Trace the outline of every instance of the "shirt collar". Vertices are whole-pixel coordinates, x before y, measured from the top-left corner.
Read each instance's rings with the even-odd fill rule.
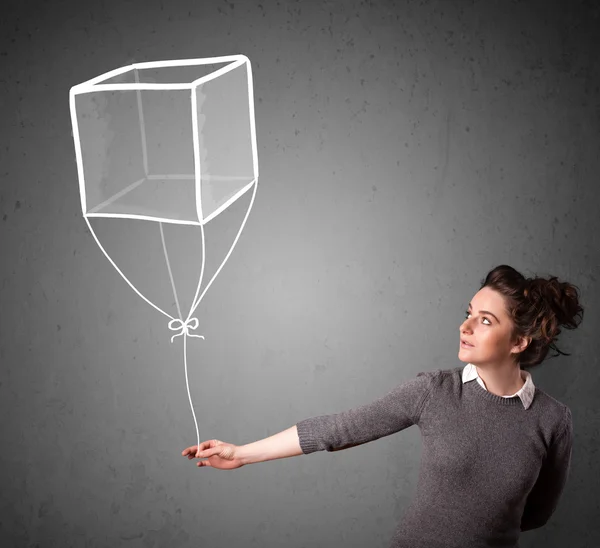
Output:
[[[535,392],[535,388],[531,374],[527,371],[521,370],[521,376],[526,381],[524,385],[515,395],[506,397],[513,397],[518,396],[521,400],[525,409],[529,408],[533,400]],[[462,375],[462,382],[464,383],[476,380],[485,388],[484,384],[481,378],[478,374],[477,369],[473,364],[469,363],[463,368]]]

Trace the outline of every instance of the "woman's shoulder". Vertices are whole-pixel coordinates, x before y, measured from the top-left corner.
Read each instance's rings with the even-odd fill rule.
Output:
[[[423,376],[432,381],[439,384],[445,381],[456,382],[457,380],[460,381],[462,377],[462,372],[463,366],[458,367],[443,369],[435,369],[427,371],[418,372],[417,377]]]
[[[533,403],[540,416],[544,417],[549,425],[555,430],[562,432],[566,428],[572,426],[572,413],[570,407],[549,394],[538,386],[536,385]]]

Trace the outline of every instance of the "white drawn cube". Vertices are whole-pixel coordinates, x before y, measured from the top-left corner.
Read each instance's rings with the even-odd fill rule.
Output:
[[[70,91],[70,104],[83,215],[87,217],[123,217],[173,223],[198,225],[207,223],[252,187],[258,180],[258,168],[251,67],[249,59],[244,54],[214,58],[138,63],[112,71],[75,86]]]

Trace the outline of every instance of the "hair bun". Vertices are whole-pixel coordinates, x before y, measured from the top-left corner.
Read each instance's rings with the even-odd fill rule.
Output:
[[[559,350],[553,343],[561,332],[559,325],[571,329],[576,329],[583,318],[583,311],[577,286],[566,282],[560,282],[556,276],[552,276],[548,279],[540,277],[527,278],[512,267],[505,265],[499,265],[488,273],[480,288],[488,286],[505,297],[510,315],[513,321],[515,334],[532,337],[532,343],[517,357],[521,368],[531,367],[539,364],[546,358],[549,348],[557,352],[556,356],[561,355],[569,355]]]

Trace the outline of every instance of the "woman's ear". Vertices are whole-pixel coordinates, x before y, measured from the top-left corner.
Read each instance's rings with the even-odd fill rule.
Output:
[[[531,343],[532,339],[531,337],[520,337],[517,342],[513,348],[514,353],[520,353],[524,351],[529,345]]]

